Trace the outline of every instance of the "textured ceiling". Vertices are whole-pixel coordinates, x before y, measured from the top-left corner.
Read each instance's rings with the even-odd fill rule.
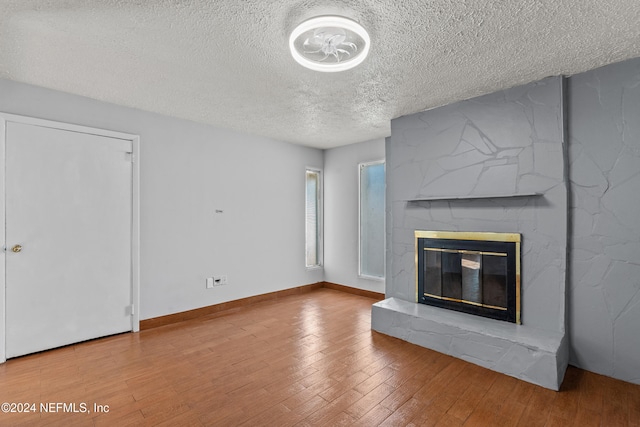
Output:
[[[118,104],[314,147],[326,148],[388,136],[392,118],[559,74],[572,74],[640,55],[640,0],[408,0],[404,1],[206,0],[0,0],[0,78],[15,80]],[[304,69],[293,60],[288,50],[288,34],[300,22],[311,17],[335,12],[360,22],[370,32],[372,43],[370,55],[359,67],[345,72],[324,74]]]

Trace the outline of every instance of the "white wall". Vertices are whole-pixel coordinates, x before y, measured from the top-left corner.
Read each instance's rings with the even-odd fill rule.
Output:
[[[358,163],[380,160],[385,159],[385,142],[383,138],[364,142],[331,149],[325,151],[324,184],[324,190],[325,202],[324,257],[325,280],[330,282],[365,290],[384,293],[385,289],[384,281],[362,278],[358,277]]]
[[[237,299],[322,281],[323,270],[306,270],[304,256],[304,173],[307,166],[323,168],[323,151],[172,118],[0,79],[0,111],[136,134],[141,136],[140,192],[141,197],[141,320]],[[229,285],[205,290],[205,278],[214,275],[228,275]],[[215,209],[224,210],[216,215]]]

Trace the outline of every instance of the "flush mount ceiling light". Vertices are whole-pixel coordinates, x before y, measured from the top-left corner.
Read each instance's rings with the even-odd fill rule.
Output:
[[[325,72],[336,72],[350,69],[360,64],[368,55],[370,44],[370,39],[366,30],[359,24],[349,19],[338,16],[321,16],[304,21],[294,29],[289,38],[289,45],[293,58],[300,64],[310,69]]]

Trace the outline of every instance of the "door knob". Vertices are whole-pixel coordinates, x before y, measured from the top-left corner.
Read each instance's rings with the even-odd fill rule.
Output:
[[[22,248],[22,246],[20,245],[15,245],[15,246],[11,248],[12,252],[17,253],[21,252]]]

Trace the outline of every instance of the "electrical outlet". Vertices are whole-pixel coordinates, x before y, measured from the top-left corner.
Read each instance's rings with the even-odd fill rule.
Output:
[[[218,286],[227,285],[227,277],[226,275],[223,275],[219,276],[214,276],[213,278],[214,286]]]
[[[209,289],[213,288],[214,286],[214,278],[212,277],[208,277],[210,278],[206,278],[206,288]]]

